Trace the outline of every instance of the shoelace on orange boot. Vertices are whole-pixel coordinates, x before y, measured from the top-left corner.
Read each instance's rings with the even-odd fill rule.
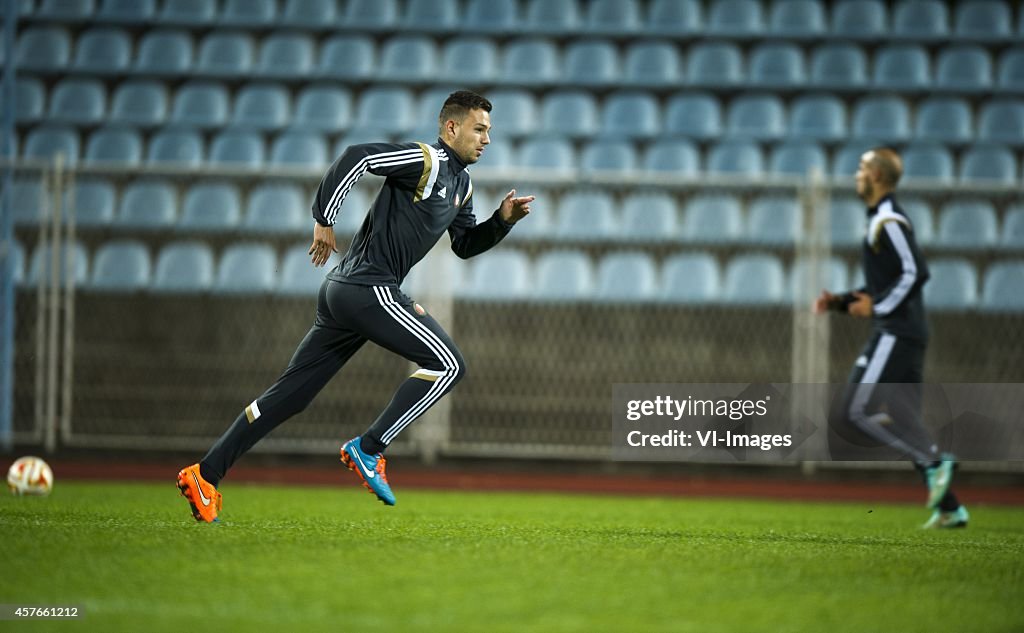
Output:
[[[375,470],[379,474],[385,483],[388,483],[387,477],[385,472],[386,462],[382,455],[378,454],[377,463]]]

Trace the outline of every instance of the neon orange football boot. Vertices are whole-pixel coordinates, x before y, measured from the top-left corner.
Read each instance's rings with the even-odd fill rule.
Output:
[[[210,523],[218,521],[218,513],[222,507],[222,496],[213,485],[201,477],[199,464],[197,463],[183,469],[177,474],[177,486],[182,496],[189,501],[193,516],[196,520]]]

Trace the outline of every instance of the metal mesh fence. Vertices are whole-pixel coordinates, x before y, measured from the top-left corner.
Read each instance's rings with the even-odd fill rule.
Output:
[[[485,217],[509,187],[540,194],[534,213],[499,247],[467,263],[453,259],[445,239],[404,288],[444,323],[468,360],[468,377],[434,410],[397,440],[394,451],[447,454],[605,458],[609,455],[611,385],[624,382],[843,382],[868,335],[868,324],[837,316],[807,320],[808,299],[833,270],[851,288],[857,279],[859,245],[838,235],[837,215],[817,251],[807,251],[810,223],[800,211],[801,199],[828,215],[853,194],[844,182],[815,189],[797,181],[680,181],[646,174],[609,178],[572,174],[498,173],[482,170],[475,176],[477,217]],[[19,173],[19,182],[39,182],[41,194],[24,202],[27,215],[15,228],[23,259],[16,307],[15,424],[17,442],[43,442],[49,429],[61,445],[200,450],[209,445],[247,404],[274,381],[314,318],[314,285],[306,274],[302,291],[288,285],[289,256],[308,245],[308,207],[319,173],[66,171],[58,181],[45,172]],[[942,246],[935,220],[948,202],[969,194],[990,201],[1002,220],[1021,195],[1011,188],[959,192],[946,188],[910,189],[903,194],[930,207],[931,214],[919,235],[928,260],[965,262],[974,276],[969,303],[933,309],[926,379],[935,382],[1024,382],[1024,313],[983,307],[987,271],[999,263],[1021,259],[1022,252],[994,245]],[[407,362],[368,343],[336,377],[308,409],[278,428],[258,450],[333,452],[340,441],[366,429],[410,370]],[[244,243],[270,253],[272,282],[245,290],[222,287],[218,277],[230,250]],[[60,233],[77,284],[53,294],[40,265],[59,199],[77,222]],[[254,201],[270,184],[299,194],[302,223],[272,231],[248,220]],[[174,199],[169,222],[132,225],[122,222],[132,186],[155,180],[166,185]],[[103,283],[99,257],[110,244],[127,241],[142,248],[148,268],[140,283],[120,286]],[[209,279],[195,287],[160,287],[162,258],[184,244],[208,254]],[[226,184],[238,193],[239,215],[221,222],[224,209],[212,206],[192,225],[185,220],[188,193],[205,184]],[[79,185],[99,179],[111,184],[115,216],[95,220]],[[649,217],[624,212],[634,199],[655,196],[670,201],[669,223],[635,231]],[[373,196],[376,183],[364,180],[339,225],[341,251]],[[583,221],[567,218],[582,193],[603,195],[613,220],[603,229],[597,203],[585,198]],[[615,258],[633,261],[652,274],[649,288],[639,276],[622,280],[609,271]],[[795,207],[793,222],[754,209],[778,198]],[[707,227],[731,212],[738,224]],[[513,264],[486,269],[489,259]],[[566,284],[580,269],[582,282]],[[281,216],[294,211],[278,201]]]

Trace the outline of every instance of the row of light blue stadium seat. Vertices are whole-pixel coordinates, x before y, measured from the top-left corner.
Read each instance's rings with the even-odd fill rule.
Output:
[[[683,51],[678,44],[660,40],[639,40],[627,45],[622,56],[615,41],[596,39],[573,40],[560,50],[556,40],[537,36],[508,41],[503,47],[480,37],[453,38],[440,45],[428,35],[397,35],[378,46],[366,35],[337,35],[319,44],[313,37],[289,31],[269,34],[258,45],[250,33],[217,30],[205,36],[197,47],[188,32],[158,28],[140,37],[134,57],[132,40],[127,31],[104,26],[82,32],[72,53],[71,35],[64,29],[49,26],[26,28],[17,41],[15,61],[23,71],[121,75],[134,72],[148,76],[255,77],[301,79],[315,77],[407,82],[462,81],[472,77],[473,83],[545,84],[599,86],[635,85],[670,88],[675,86],[750,87],[805,89],[808,85],[833,89],[882,88],[895,91],[942,90],[960,92],[1024,89],[1024,48],[1014,47],[999,53],[998,66],[993,60],[993,50],[972,43],[944,47],[933,56],[920,44],[889,44],[874,50],[874,72],[869,72],[867,50],[853,43],[828,43],[817,46],[807,55],[798,43],[772,42],[754,46],[746,60],[741,45],[731,42],[697,42]]]
[[[651,256],[639,251],[613,253],[603,256],[595,266],[590,257],[581,251],[563,250],[544,252],[534,261],[515,249],[502,249],[469,264],[469,272],[454,283],[457,297],[487,301],[550,301],[663,302],[696,304],[781,305],[818,284],[840,292],[852,285],[845,262],[835,259],[828,261],[822,278],[815,283],[806,264],[799,261],[786,273],[783,262],[771,255],[759,253],[735,255],[722,270],[711,253],[692,252],[671,256],[659,267]],[[171,243],[163,247],[152,263],[147,247],[137,240],[118,240],[100,245],[91,262],[82,244],[75,244],[72,257],[64,259],[65,272],[74,275],[76,285],[91,290],[117,292],[148,290],[155,292],[276,293],[295,296],[312,296],[323,279],[324,270],[311,266],[305,243],[288,248],[279,262],[276,251],[266,244],[244,243],[228,246],[218,260],[209,246],[193,241]],[[967,260],[952,258],[932,262],[933,278],[926,287],[926,302],[938,309],[982,309],[996,311],[1024,311],[1024,260],[1006,260],[990,265],[981,283],[974,267]],[[37,283],[40,275],[49,275],[50,255],[48,249],[36,248],[26,276],[24,248],[15,242],[15,281],[23,286]],[[413,295],[421,294],[415,283],[407,283],[404,288]]]
[[[776,94],[752,92],[725,101],[708,92],[687,91],[662,99],[641,91],[617,91],[600,100],[586,90],[555,90],[538,99],[524,90],[500,90],[492,92],[497,138],[530,135],[538,130],[579,139],[598,135],[646,138],[677,135],[704,141],[724,136],[771,140],[791,138],[836,142],[851,136],[889,139],[890,143],[913,139],[949,143],[967,143],[977,140],[1024,145],[1024,99],[996,98],[978,105],[976,115],[968,99],[950,96],[927,97],[915,102],[889,94],[860,97],[848,108],[845,100],[828,93],[808,93],[786,100]],[[207,130],[235,127],[256,131],[274,131],[289,127],[325,133],[356,129],[393,135],[430,127],[451,87],[435,87],[417,94],[405,88],[368,88],[355,97],[348,89],[329,84],[310,84],[293,94],[285,85],[261,82],[243,85],[232,97],[227,84],[211,81],[188,81],[177,89],[172,100],[165,85],[151,80],[127,81],[117,86],[109,100],[104,84],[96,79],[66,78],[55,84],[48,95],[41,79],[23,76],[16,85],[16,122],[24,125],[40,121],[89,127],[105,123],[150,128],[167,123]]]
[[[961,3],[952,9],[941,0],[899,0],[890,11],[882,0],[843,1],[832,6],[820,0],[713,0],[705,4],[699,0],[594,0],[582,3],[575,0],[389,0],[284,0],[281,7],[276,0],[167,0],[158,6],[157,0],[38,0],[20,0],[22,17],[76,22],[94,20],[113,23],[155,23],[199,27],[219,25],[254,28],[287,27],[319,29],[338,24],[360,29],[468,30],[503,33],[519,30],[561,33],[578,31],[627,35],[650,30],[664,34],[705,34],[730,37],[757,37],[767,33],[785,36],[820,37],[829,34],[845,37],[960,38],[998,40],[1013,37],[1013,11],[1010,3],[1000,0]],[[1024,12],[1018,19],[1018,32],[1024,33]]]
[[[624,196],[620,201],[601,189],[572,190],[556,198],[540,192],[535,212],[511,233],[509,240],[558,240],[588,242],[645,242],[738,243],[791,245],[798,237],[802,225],[800,208],[795,198],[766,194],[752,199],[746,209],[740,199],[730,194],[698,194],[681,203],[671,195],[644,193]],[[244,200],[240,188],[231,182],[214,180],[192,185],[181,194],[171,182],[146,177],[129,183],[119,194],[112,183],[99,177],[78,180],[69,203],[74,207],[77,226],[87,229],[109,227],[134,230],[173,230],[225,233],[242,230],[282,234],[307,232],[310,226],[309,195],[293,184],[258,184]],[[1006,210],[1001,227],[994,204],[982,198],[960,197],[946,202],[936,213],[923,198],[907,196],[901,203],[913,223],[917,238],[921,245],[963,249],[1024,249],[1024,205],[1015,205]],[[835,246],[846,247],[859,243],[864,233],[864,205],[854,197],[836,197],[831,206],[830,235]],[[12,194],[13,219],[19,225],[38,223],[47,205],[41,185],[33,181],[16,181]],[[352,233],[362,224],[370,195],[359,186],[350,192],[338,221],[338,232]]]

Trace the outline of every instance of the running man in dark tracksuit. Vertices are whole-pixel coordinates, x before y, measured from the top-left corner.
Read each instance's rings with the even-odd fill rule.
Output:
[[[314,237],[310,252],[314,266],[323,266],[336,249],[333,225],[348,193],[363,174],[370,172],[386,179],[342,261],[328,274],[319,291],[315,321],[277,382],[249,404],[198,464],[187,467],[178,474],[178,485],[198,521],[216,521],[222,498],[216,487],[236,460],[281,423],[303,410],[366,341],[371,341],[418,364],[420,368],[400,385],[392,400],[364,434],[343,444],[340,458],[383,503],[394,506],[395,499],[387,481],[383,452],[396,436],[455,386],[466,374],[464,357],[441,325],[398,289],[404,278],[446,231],[451,237],[451,248],[461,259],[478,255],[500,242],[515,223],[529,213],[533,196],[517,197],[512,189],[489,218],[478,224],[473,213],[473,186],[466,166],[477,162],[489,141],[491,103],[484,98],[466,90],[449,95],[440,112],[440,138],[432,145],[421,143],[376,143],[350,146],[326,172],[313,202]]]
[[[833,310],[873,320],[873,333],[852,371],[841,417],[875,442],[890,447],[911,458],[924,477],[929,489],[927,505],[935,511],[924,528],[966,527],[969,518],[967,512],[949,489],[955,464],[951,456],[940,454],[921,421],[919,383],[923,382],[924,358],[928,336],[922,292],[930,273],[916,243],[911,224],[895,200],[894,191],[903,171],[900,156],[891,149],[877,148],[863,154],[856,177],[856,191],[867,205],[867,233],[863,242],[862,261],[866,288],[838,295],[825,291],[815,300],[813,308],[816,313]],[[905,383],[894,389],[897,395],[889,398],[889,386],[878,388],[877,383]]]

